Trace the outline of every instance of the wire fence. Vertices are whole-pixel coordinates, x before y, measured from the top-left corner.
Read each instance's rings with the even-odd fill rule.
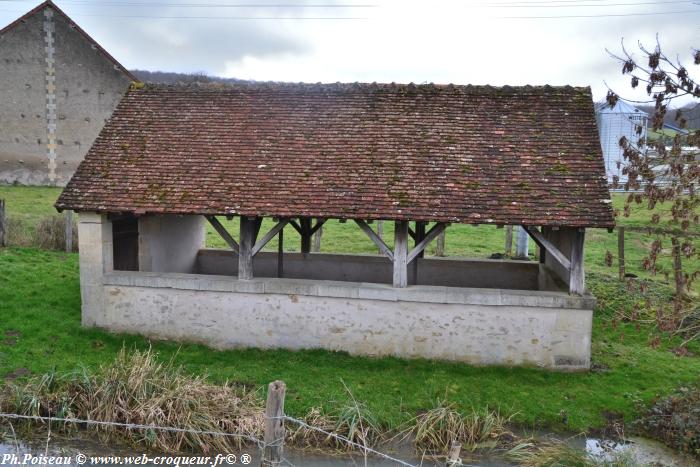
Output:
[[[243,439],[255,445],[263,454],[263,462],[265,462],[264,455],[266,448],[271,447],[279,448],[283,445],[284,439],[274,439],[270,441],[266,441],[247,434],[162,426],[146,424],[91,420],[87,419],[17,414],[13,413],[0,413],[0,419],[32,421],[37,422],[75,424],[90,426],[100,426],[122,428],[126,430],[155,430],[169,432],[226,437]],[[418,467],[418,466],[373,448],[357,442],[339,434],[316,427],[301,420],[285,415],[275,417],[266,417],[266,421],[280,420],[298,425],[306,429],[315,431],[329,437],[353,447],[363,452],[365,456],[372,455],[395,463],[405,467]],[[296,467],[289,459],[282,457],[277,461],[260,464],[262,465],[286,465]],[[462,465],[468,467],[478,467],[468,464],[448,463],[448,465]]]

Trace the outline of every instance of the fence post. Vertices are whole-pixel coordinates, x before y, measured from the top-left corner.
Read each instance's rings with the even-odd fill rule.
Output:
[[[5,199],[0,199],[0,247],[6,247],[6,228],[5,203]]]
[[[618,227],[618,253],[619,275],[619,280],[624,282],[625,274],[625,247],[624,243],[625,239],[625,227]]]
[[[284,382],[278,380],[269,384],[266,403],[265,418],[264,447],[260,467],[268,467],[277,466],[282,462],[285,433],[284,422],[284,402],[286,387]]]
[[[71,210],[66,210],[66,226],[65,233],[66,237],[65,242],[65,249],[68,253],[72,252],[73,246],[73,221],[72,223],[73,218]]]
[[[455,441],[453,441],[448,454],[446,465],[446,467],[453,467],[461,465],[460,453],[461,449],[461,444]]]
[[[445,256],[445,231],[442,231],[444,232],[440,233],[437,239],[436,248],[435,252],[436,256],[441,257]]]
[[[318,228],[313,237],[313,239],[311,251],[314,252],[320,252],[321,250],[321,242],[323,231],[323,226],[322,226]]]
[[[677,298],[683,297],[685,294],[684,290],[685,280],[682,268],[681,257],[681,245],[679,242],[678,238],[674,236],[671,240],[672,240],[672,254],[673,258],[674,278],[676,294]]]
[[[513,230],[513,226],[508,224],[505,228],[505,252],[504,252],[506,257],[511,257],[512,255],[512,248]]]

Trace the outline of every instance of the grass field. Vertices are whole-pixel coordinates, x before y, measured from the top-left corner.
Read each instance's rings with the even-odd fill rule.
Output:
[[[231,380],[258,387],[276,379],[284,379],[288,386],[287,411],[300,417],[313,407],[331,409],[340,401],[347,401],[344,382],[358,400],[364,401],[385,427],[394,427],[432,405],[439,398],[446,398],[462,409],[488,407],[516,413],[515,421],[524,427],[562,429],[580,431],[605,425],[606,413],[623,414],[628,421],[635,416],[637,401],[645,403],[680,386],[697,382],[700,357],[678,357],[669,350],[678,345],[678,339],[663,340],[660,348],[649,347],[650,329],[629,324],[620,324],[613,328],[608,318],[620,307],[629,307],[637,297],[625,293],[624,286],[594,273],[589,279],[590,286],[601,299],[602,306],[596,313],[593,342],[594,372],[571,374],[524,368],[476,367],[463,364],[388,358],[363,358],[325,351],[264,351],[256,350],[214,351],[202,346],[157,342],[150,343],[144,338],[114,334],[80,328],[80,302],[77,255],[22,248],[7,248],[0,251],[0,377],[11,378],[28,370],[35,375],[55,369],[63,373],[84,366],[90,367],[111,361],[122,346],[145,349],[151,344],[164,360],[173,357],[189,371],[198,374],[207,373],[214,382]],[[697,356],[700,348],[693,343],[688,349]]]
[[[504,253],[505,231],[492,226],[452,225],[447,229],[445,255],[453,256],[488,257],[492,253]],[[0,199],[6,199],[8,216],[24,221],[31,228],[43,217],[57,213],[52,206],[60,192],[60,188],[0,186]],[[321,250],[325,252],[376,253],[376,248],[367,236],[352,221],[342,224],[337,221],[329,221],[324,226]],[[606,250],[617,256],[617,233],[599,229],[588,229],[586,244],[586,271],[610,274],[616,274],[616,269],[605,265]],[[626,232],[626,270],[641,277],[650,277],[642,267],[642,262],[656,236],[633,232]],[[635,206],[629,217],[620,217],[617,225],[639,227],[648,225],[652,214],[643,206]],[[298,251],[300,242],[298,233],[290,227],[285,229],[285,251]],[[226,248],[225,241],[207,224],[206,244],[211,247]],[[384,239],[390,246],[393,242],[393,223],[384,222]],[[229,221],[222,217],[221,221],[236,238],[239,226],[237,219]],[[625,195],[613,194],[613,208],[621,210],[624,204]],[[667,272],[671,272],[671,262],[669,254],[661,255],[660,266]],[[700,269],[700,261],[693,259],[688,262],[689,268]],[[269,229],[272,225],[271,220],[265,219],[262,230]],[[534,260],[535,244],[530,240],[530,254]],[[277,243],[273,240],[265,249],[277,249]],[[428,254],[434,254],[435,243],[428,247]],[[665,276],[659,275],[655,280],[666,281]]]
[[[358,400],[364,401],[385,427],[391,428],[433,405],[437,398],[446,398],[462,409],[488,407],[517,414],[514,420],[523,427],[580,431],[603,427],[609,414],[622,414],[628,421],[636,416],[639,402],[644,404],[681,386],[699,382],[700,346],[693,342],[687,347],[692,356],[678,357],[671,351],[680,344],[677,338],[663,338],[659,347],[648,345],[656,333],[649,327],[611,321],[611,317],[622,308],[628,309],[641,299],[614,278],[615,272],[603,265],[606,248],[615,251],[616,236],[596,229],[588,234],[587,253],[588,285],[599,299],[593,330],[593,372],[569,374],[526,368],[476,367],[462,364],[387,358],[363,358],[323,351],[262,351],[256,350],[214,351],[198,345],[179,345],[81,328],[77,255],[22,248],[0,249],[0,378],[12,379],[27,372],[37,375],[54,369],[63,372],[111,361],[122,346],[144,348],[152,345],[163,359],[173,358],[192,373],[207,374],[212,381],[232,380],[260,388],[274,379],[284,379],[288,385],[287,412],[301,416],[314,406],[329,409],[348,398],[344,383]],[[503,250],[503,231],[492,227],[452,226],[448,232],[446,241],[448,255],[486,256]],[[8,214],[32,223],[49,213],[59,190],[46,188],[0,187],[0,198],[8,199]],[[323,251],[374,252],[373,246],[353,223],[330,222],[324,232]],[[628,258],[642,257],[651,237],[630,234]],[[650,215],[640,208],[621,223],[643,225]],[[651,286],[659,300],[668,299],[668,289],[660,281]],[[291,228],[285,238],[290,249],[299,245]],[[208,245],[224,246],[212,232],[208,233]],[[391,225],[385,224],[385,238],[390,240]],[[615,206],[621,205],[621,197],[615,197]]]

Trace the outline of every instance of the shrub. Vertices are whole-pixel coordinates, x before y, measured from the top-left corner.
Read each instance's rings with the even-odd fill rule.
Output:
[[[646,412],[645,416],[635,423],[635,427],[645,435],[659,440],[679,451],[700,457],[700,388],[682,388],[677,393],[659,400]]]

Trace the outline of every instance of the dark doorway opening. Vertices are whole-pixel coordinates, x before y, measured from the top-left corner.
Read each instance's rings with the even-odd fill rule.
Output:
[[[122,216],[112,220],[113,248],[113,254],[114,270],[125,271],[139,271],[139,266],[138,256],[139,254],[139,243],[138,218],[131,216]]]

